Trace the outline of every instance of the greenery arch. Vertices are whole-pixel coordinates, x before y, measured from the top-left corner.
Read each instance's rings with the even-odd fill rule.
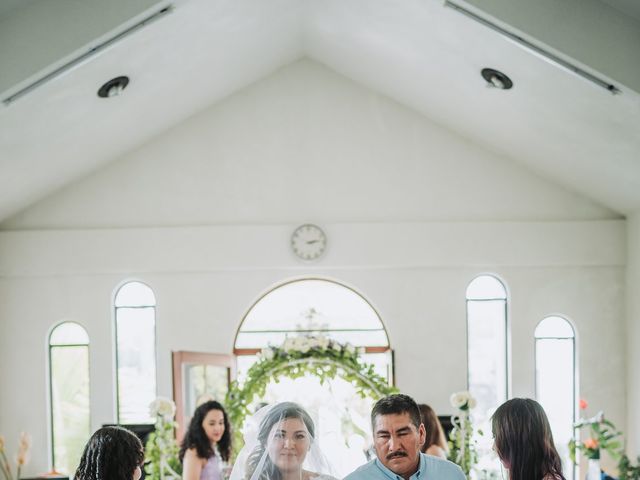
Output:
[[[368,397],[376,399],[399,391],[395,387],[389,385],[385,379],[374,371],[373,365],[362,362],[359,356],[360,350],[349,344],[342,344],[322,336],[302,336],[287,339],[281,347],[270,347],[262,350],[259,361],[252,365],[248,371],[244,384],[241,387],[237,381],[233,382],[227,395],[225,404],[230,421],[234,428],[235,451],[242,445],[241,429],[247,416],[252,413],[248,408],[256,398],[264,395],[266,388],[271,381],[281,377],[298,378],[308,374],[316,376],[322,384],[328,380],[338,376],[350,383],[356,388],[356,392],[363,398]]]

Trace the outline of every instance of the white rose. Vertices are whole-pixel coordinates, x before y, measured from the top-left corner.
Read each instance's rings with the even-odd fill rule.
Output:
[[[467,402],[467,398],[464,394],[464,392],[457,392],[452,394],[450,398],[450,402],[452,406],[458,409],[464,407]]]
[[[335,342],[334,341],[331,345],[331,348],[336,351],[339,352],[341,351],[341,345]]]
[[[470,396],[469,397],[467,402],[468,408],[472,409],[476,407],[477,403],[476,399],[474,397]]]
[[[318,338],[312,337],[308,339],[308,344],[311,349],[316,348],[319,346],[319,343],[317,339]]]
[[[326,336],[322,336],[322,335],[317,338],[318,344],[318,346],[322,349],[326,349],[329,345],[330,344],[329,340]]]
[[[345,348],[346,352],[352,355],[355,354],[356,350],[354,346],[349,343],[348,342],[345,346]]]
[[[282,347],[285,352],[289,352],[295,349],[295,347],[296,343],[294,338],[288,337],[283,344],[283,347]]]
[[[309,339],[305,337],[299,337],[299,342],[298,340],[297,348],[301,353],[305,353],[309,351],[311,347]]]
[[[275,354],[272,348],[263,348],[261,352],[261,354],[262,358],[268,361],[273,359]]]
[[[172,418],[174,416],[176,407],[173,401],[167,398],[163,397],[157,397],[149,406],[151,416],[160,416],[168,418]]]

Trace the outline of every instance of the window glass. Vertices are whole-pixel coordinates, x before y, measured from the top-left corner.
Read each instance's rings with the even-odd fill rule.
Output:
[[[118,422],[123,424],[136,423],[153,423],[154,419],[149,416],[148,406],[156,398],[156,358],[155,335],[155,296],[148,286],[139,282],[128,282],[120,288],[115,298],[117,399],[118,411]]]
[[[75,472],[86,441],[91,432],[90,418],[89,339],[84,327],[72,322],[66,322],[59,325],[52,330],[49,343],[50,389],[51,442],[53,465],[54,470],[68,474]]]
[[[563,461],[563,469],[566,475],[575,476],[573,465],[569,458],[568,443],[573,434],[573,425],[575,421],[576,387],[575,356],[575,332],[570,322],[560,316],[549,316],[541,321],[535,331],[536,387],[536,398],[545,410],[549,419],[556,447]]]

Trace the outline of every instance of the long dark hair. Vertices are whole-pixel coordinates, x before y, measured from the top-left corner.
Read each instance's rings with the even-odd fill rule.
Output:
[[[211,400],[204,403],[198,407],[195,411],[181,445],[179,456],[180,462],[182,462],[186,451],[191,448],[195,448],[199,458],[208,459],[216,454],[202,426],[205,416],[212,410],[218,410],[223,413],[224,425],[224,432],[220,440],[217,445],[220,456],[225,462],[229,460],[231,452],[231,429],[227,414],[223,407],[219,402]]]
[[[522,398],[514,398],[501,405],[493,415],[491,419],[496,451],[498,455],[508,469],[510,480],[541,480],[548,476],[564,480],[560,458],[554,445],[551,429],[546,415],[541,405],[532,399]]]
[[[435,444],[441,448],[446,452],[448,450],[443,428],[434,410],[428,404],[420,404],[418,405],[423,423],[426,431],[426,439],[421,449],[424,454],[430,446]]]
[[[74,476],[74,480],[131,480],[137,466],[143,467],[144,453],[142,444],[136,435],[121,427],[110,426],[101,428],[94,433],[88,441],[85,447],[78,467]]]
[[[293,418],[302,420],[311,436],[312,442],[315,437],[315,429],[313,421],[305,409],[293,402],[283,402],[273,406],[262,420],[259,426],[258,439],[258,443],[247,459],[246,479],[250,479],[253,474],[265,451],[268,441],[269,435],[273,426],[283,420]],[[282,474],[267,455],[264,465],[263,471],[259,477],[259,480],[281,480]]]

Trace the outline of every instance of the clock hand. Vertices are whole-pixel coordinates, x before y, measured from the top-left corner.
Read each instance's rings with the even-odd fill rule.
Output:
[[[306,243],[309,244],[313,244],[318,242],[319,240],[317,239],[313,239],[315,240],[307,240]]]

